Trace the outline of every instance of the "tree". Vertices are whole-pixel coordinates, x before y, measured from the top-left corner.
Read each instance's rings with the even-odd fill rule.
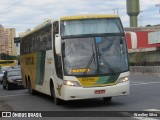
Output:
[[[18,57],[17,56],[13,56],[3,53],[0,54],[0,59],[3,60],[18,60]]]

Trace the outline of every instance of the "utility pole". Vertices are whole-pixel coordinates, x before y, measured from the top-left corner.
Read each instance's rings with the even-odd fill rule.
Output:
[[[114,12],[115,15],[115,9],[112,9]]]
[[[159,8],[159,15],[160,13],[160,4],[156,4],[155,6]]]
[[[119,13],[118,12],[118,8],[114,8],[117,10],[117,16]]]
[[[115,11],[114,12],[115,15],[117,12],[117,16],[119,13],[118,12],[118,8],[116,8],[111,10]]]

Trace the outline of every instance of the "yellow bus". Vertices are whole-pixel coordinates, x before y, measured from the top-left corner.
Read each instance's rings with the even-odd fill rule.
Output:
[[[5,66],[14,66],[18,64],[18,61],[16,60],[0,60],[0,67]]]
[[[118,15],[96,14],[90,15],[82,15],[61,17],[58,21],[48,21],[40,25],[30,32],[25,34],[21,39],[20,58],[20,62],[22,70],[23,85],[28,88],[29,93],[33,94],[37,91],[51,96],[54,100],[55,104],[60,104],[65,101],[71,100],[75,100],[95,98],[103,98],[104,101],[111,101],[113,96],[120,96],[129,94],[129,80],[128,78],[129,74],[128,57],[126,44],[125,35],[122,24],[120,19]]]

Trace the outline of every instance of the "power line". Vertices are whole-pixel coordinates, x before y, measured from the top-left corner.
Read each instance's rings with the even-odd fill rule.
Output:
[[[6,8],[5,9],[1,9],[0,12],[0,13],[4,13],[8,11],[7,10],[15,6],[21,2],[23,0],[19,0],[17,1]]]

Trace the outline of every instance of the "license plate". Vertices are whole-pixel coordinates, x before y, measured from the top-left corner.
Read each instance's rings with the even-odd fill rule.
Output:
[[[105,90],[95,90],[95,94],[104,94],[105,92]]]
[[[21,84],[23,83],[18,83],[19,86],[23,85]]]

